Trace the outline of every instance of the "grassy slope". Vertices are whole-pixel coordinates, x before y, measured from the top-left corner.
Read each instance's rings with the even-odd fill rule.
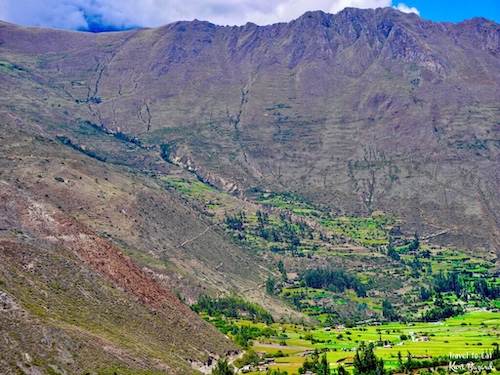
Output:
[[[139,234],[134,217],[110,222],[110,212],[123,216],[122,211],[138,199],[132,193],[149,189],[138,181],[57,143],[47,144],[40,138],[27,137],[4,122],[1,136],[7,145],[2,156],[2,219],[1,226],[2,252],[2,275],[0,285],[4,297],[6,314],[1,315],[6,336],[2,368],[34,366],[45,372],[50,371],[47,366],[52,365],[71,373],[83,373],[87,371],[131,373],[151,372],[194,373],[190,363],[200,365],[212,356],[224,355],[237,348],[185,307],[169,292],[165,292],[151,276],[131,263],[109,242],[112,234],[116,236],[112,241],[137,254],[145,254],[119,238],[119,231],[133,231]],[[185,210],[177,213],[177,220],[182,220],[184,226],[196,225],[197,216]],[[163,279],[168,288],[177,286]],[[229,288],[229,283],[221,284],[220,289]],[[150,255],[157,263],[168,264]],[[105,204],[111,200],[116,206]],[[195,284],[188,280],[183,284]]]
[[[35,246],[26,246],[13,235],[2,238],[1,286],[3,303],[1,319],[3,334],[1,368],[13,371],[16,367],[38,369],[45,373],[51,368],[73,374],[96,372],[101,374],[124,373],[137,374],[173,372],[178,373],[195,373],[186,362],[172,351],[191,359],[194,352],[171,345],[180,338],[162,312],[157,313],[138,302],[106,280],[67,251]],[[201,355],[198,360],[203,361]]]

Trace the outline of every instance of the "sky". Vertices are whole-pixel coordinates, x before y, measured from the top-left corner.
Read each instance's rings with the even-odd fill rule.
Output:
[[[204,20],[220,25],[242,25],[248,22],[264,25],[280,22],[288,22],[298,17],[307,11],[320,10],[330,13],[336,13],[347,7],[366,8],[393,7],[405,12],[418,13],[422,18],[435,21],[458,22],[475,17],[484,17],[500,24],[500,0],[326,0],[148,0],[0,0],[0,20],[25,26],[37,26],[62,29],[92,31],[105,31],[122,30],[140,27],[155,27],[181,20]]]

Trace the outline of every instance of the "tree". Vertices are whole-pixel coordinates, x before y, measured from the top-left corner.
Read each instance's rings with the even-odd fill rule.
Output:
[[[398,370],[400,371],[404,371],[405,367],[404,363],[403,362],[401,351],[398,351],[397,357],[398,359]]]
[[[317,368],[319,364],[319,355],[320,353],[318,349],[316,347],[314,351],[311,355],[311,358],[315,368]]]
[[[285,270],[284,265],[282,261],[283,260],[279,260],[278,265],[278,269],[282,275],[283,281],[287,282],[287,277],[286,268]]]
[[[348,371],[341,365],[339,365],[337,369],[337,374],[340,375],[350,375]]]
[[[257,365],[260,359],[260,357],[252,350],[248,350],[241,358],[237,358],[234,362],[234,364],[237,368],[241,368],[246,365],[252,364],[253,365]]]
[[[354,368],[354,375],[382,375],[386,374],[384,367],[384,363],[382,359],[378,359],[375,355],[373,351],[374,347],[372,342],[367,346],[363,343],[358,349],[355,356],[353,364]]]
[[[239,215],[235,215],[233,216],[226,214],[226,224],[228,229],[230,229],[238,231],[243,231],[244,229],[244,225],[243,221],[244,217],[241,211]]]
[[[422,266],[418,256],[416,255],[415,254],[413,260],[409,262],[409,264],[412,270],[411,276],[416,278],[420,277],[420,273]]]
[[[297,311],[302,311],[302,304],[301,300],[306,296],[302,293],[294,293],[292,297],[292,301]]]
[[[255,336],[250,326],[243,325],[238,329],[234,339],[237,344],[245,348],[246,348],[253,343],[248,341],[256,337]]]
[[[274,294],[275,287],[276,281],[275,279],[269,276],[267,280],[266,281],[266,292],[271,295]]]
[[[410,242],[408,250],[409,249],[411,251],[417,250],[420,246],[419,237],[417,232],[415,232],[413,241]]]
[[[411,370],[413,366],[413,359],[412,355],[410,351],[408,351],[407,360],[405,364],[404,363],[405,371],[406,372],[411,371]]]
[[[427,289],[423,286],[421,286],[419,291],[419,295],[420,301],[428,301],[432,295],[432,291],[429,289]]]
[[[426,259],[430,259],[432,254],[431,254],[430,250],[426,249],[421,252],[421,256]]]
[[[303,374],[308,371],[312,371],[315,369],[314,364],[315,363],[311,362],[307,359],[306,359],[303,364],[302,367],[299,368],[298,371],[299,374]]]
[[[233,366],[229,364],[226,358],[222,358],[224,359],[219,359],[216,366],[212,371],[211,375],[234,375],[234,373]]]
[[[258,224],[258,225],[260,228],[264,228],[265,225],[268,224],[269,220],[269,216],[267,212],[263,212],[259,210],[258,209],[256,213]]]
[[[396,261],[401,261],[400,256],[392,245],[393,244],[389,244],[387,247],[387,255],[392,258],[392,259]]]
[[[320,353],[317,348],[311,355],[311,361],[305,360],[302,367],[298,369],[299,374],[303,374],[308,371],[314,372],[318,375],[332,375],[330,370],[328,361],[325,353],[324,352],[320,359]]]
[[[394,309],[391,303],[387,300],[383,300],[382,304],[383,312],[383,316],[390,321],[394,321],[399,319],[399,315],[398,314]]]
[[[318,366],[317,367],[316,371],[317,375],[329,375],[331,374],[329,364],[326,355],[326,353],[325,352],[322,356]]]

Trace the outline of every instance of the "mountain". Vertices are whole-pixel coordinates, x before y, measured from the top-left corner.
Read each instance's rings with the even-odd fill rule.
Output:
[[[1,221],[2,263],[0,284],[5,312],[2,325],[19,334],[5,342],[11,357],[1,364],[27,370],[43,363],[70,373],[101,370],[106,362],[123,369],[189,373],[195,367],[237,350],[228,340],[192,313],[175,297],[176,293],[191,304],[202,294],[240,293],[281,315],[293,314],[287,306],[263,297],[262,286],[268,276],[275,275],[273,254],[251,252],[213,222],[205,210],[166,188],[164,177],[192,175],[223,193],[231,209],[258,208],[259,200],[271,193],[291,194],[329,214],[363,217],[381,212],[397,216],[397,230],[407,236],[417,233],[432,244],[496,252],[500,251],[500,107],[500,26],[485,19],[473,19],[457,24],[431,22],[393,9],[360,10],[349,8],[335,15],[312,11],[291,22],[265,26],[222,27],[199,21],[173,23],[159,28],[97,34],[22,27],[0,22]],[[104,358],[99,355],[101,346],[107,348]]]
[[[484,19],[473,19],[459,24],[435,23],[391,9],[364,10],[348,9],[335,15],[312,11],[289,23],[267,26],[219,27],[206,22],[179,22],[160,28],[94,35],[2,25],[2,53],[10,78],[4,80],[4,104],[23,111],[52,136],[60,133],[111,161],[136,166],[158,165],[161,144],[168,150],[168,161],[193,171],[213,185],[244,196],[250,189],[293,191],[332,209],[366,213],[381,209],[401,213],[415,231],[446,231],[446,241],[464,245],[498,246],[498,114],[499,25]],[[106,133],[123,133],[147,146],[124,155],[102,141],[81,128],[90,122]],[[29,98],[16,97],[33,91]]]

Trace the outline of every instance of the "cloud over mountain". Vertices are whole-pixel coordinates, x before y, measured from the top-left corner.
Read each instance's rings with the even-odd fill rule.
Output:
[[[205,0],[178,2],[171,0],[96,0],[92,1],[82,0],[46,0],[42,2],[35,0],[4,0],[0,6],[0,19],[9,22],[26,25],[66,29],[96,31],[121,30],[140,26],[145,27],[153,27],[179,20],[200,19],[223,25],[240,25],[250,22],[262,25],[289,21],[309,10],[321,10],[331,13],[335,13],[347,7],[368,8],[374,8],[392,6],[396,7],[402,11],[418,13],[416,9],[401,3],[396,5],[390,0],[279,0],[272,1],[264,0]]]
[[[413,7],[410,7],[403,3],[398,3],[396,7],[399,10],[405,13],[414,13],[420,15],[420,13],[417,8]]]

